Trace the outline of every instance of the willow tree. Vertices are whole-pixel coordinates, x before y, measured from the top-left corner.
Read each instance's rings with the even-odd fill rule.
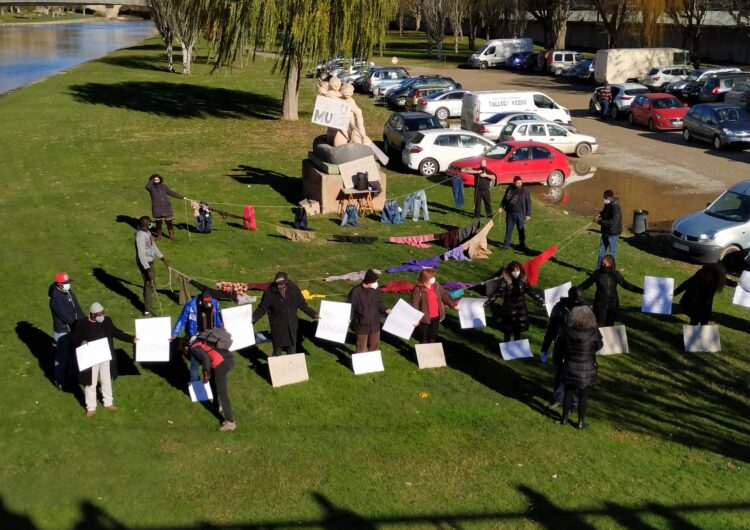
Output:
[[[216,66],[231,66],[246,44],[255,53],[260,51],[271,52],[275,57],[272,73],[281,73],[284,79],[282,103],[282,118],[288,120],[298,120],[299,87],[304,61],[316,62],[341,52],[349,57],[368,58],[377,42],[382,47],[385,35],[386,24],[396,15],[397,0],[331,0],[327,2],[316,0],[204,0],[212,27],[217,60]]]
[[[172,20],[173,15],[172,10],[175,5],[173,2],[158,0],[149,0],[148,4],[151,9],[151,17],[153,22],[165,44],[169,72],[173,72],[174,68],[173,64],[173,50],[174,32]]]

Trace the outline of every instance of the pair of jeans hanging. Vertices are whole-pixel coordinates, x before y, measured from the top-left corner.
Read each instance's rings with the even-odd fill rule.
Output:
[[[347,205],[345,209],[343,217],[340,226],[349,226],[350,223],[351,226],[358,227],[359,225],[358,216],[358,212],[356,206],[352,205]]]
[[[383,209],[381,213],[381,223],[386,224],[403,224],[404,219],[400,210],[398,200],[394,199],[385,201]]]
[[[452,183],[453,195],[456,208],[461,209],[464,203],[464,192],[463,179],[461,176],[457,176],[452,179]]]
[[[421,212],[424,220],[429,221],[429,214],[427,205],[426,192],[422,190],[410,194],[405,197],[404,201],[403,218],[406,219],[411,211],[412,215],[412,221],[418,221]]]

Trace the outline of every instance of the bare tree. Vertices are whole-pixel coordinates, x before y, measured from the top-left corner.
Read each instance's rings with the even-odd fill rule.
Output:
[[[422,13],[425,23],[428,42],[428,53],[433,56],[433,44],[435,47],[434,55],[438,58],[444,58],[443,47],[443,40],[446,16],[445,7],[446,0],[422,0]]]
[[[463,36],[462,29],[463,22],[466,17],[469,6],[467,0],[444,0],[447,20],[451,27],[454,38],[454,49],[455,53],[458,53],[458,49],[459,35]]]
[[[710,0],[682,0],[678,3],[676,2],[667,6],[666,12],[669,17],[681,30],[683,37],[683,48],[690,49],[692,57],[694,61],[699,61],[700,53],[700,42],[704,21],[710,6]]]
[[[616,48],[618,44],[618,40],[628,23],[633,20],[632,2],[629,0],[592,0],[593,6],[601,17],[604,28],[607,34],[607,48]]]
[[[518,38],[523,36],[525,32],[528,23],[526,3],[525,0],[504,0],[503,13],[507,23],[507,27],[510,34],[513,38]]]
[[[545,48],[564,48],[565,44],[567,21],[570,10],[571,0],[526,0],[528,12],[542,25],[544,36],[544,42]]]
[[[750,26],[750,0],[719,0],[719,8],[729,13],[733,19],[736,26],[745,28]]]
[[[152,19],[157,29],[165,44],[168,64],[168,72],[174,72],[173,57],[173,49],[174,33],[172,19],[173,15],[172,11],[175,6],[174,2],[158,0],[148,0],[148,4],[152,11]]]
[[[405,17],[410,16],[414,18],[415,20],[416,31],[419,31],[421,23],[421,0],[399,0],[397,11],[399,26],[399,35],[403,36],[403,26]]]

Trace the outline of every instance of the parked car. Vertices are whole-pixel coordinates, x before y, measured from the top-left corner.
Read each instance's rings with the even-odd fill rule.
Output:
[[[551,145],[563,153],[568,154],[574,154],[579,157],[586,156],[598,150],[598,144],[594,137],[568,131],[556,123],[541,121],[526,120],[508,123],[503,130],[500,141],[533,141]]]
[[[526,71],[533,71],[537,69],[540,62],[544,56],[544,52],[532,52],[530,55],[526,56],[523,62],[522,69]]]
[[[635,97],[649,93],[648,88],[638,83],[619,83],[610,85],[612,96],[612,100],[610,103],[609,111],[612,118],[616,118],[623,114],[629,112],[630,106]],[[592,114],[600,114],[601,110],[598,97],[601,86],[595,90],[590,99],[589,106],[589,112]]]
[[[460,89],[461,85],[457,83],[451,78],[440,76],[421,76],[416,78],[415,77],[413,82],[404,84],[399,87],[394,88],[387,91],[385,96],[387,105],[393,109],[400,109],[405,107],[409,93],[412,89],[417,88],[449,90]]]
[[[475,168],[480,166],[482,160],[486,160],[486,166],[497,175],[497,184],[510,184],[515,176],[521,176],[525,183],[544,183],[554,187],[563,185],[566,178],[570,176],[570,169],[566,156],[556,149],[542,143],[525,141],[521,142],[510,141],[500,143],[486,151],[482,155],[456,160],[450,164],[446,174],[452,177],[460,176],[465,186],[474,186],[475,174],[465,172],[463,168]]]
[[[750,180],[745,180],[731,187],[703,210],[680,218],[673,223],[671,236],[673,252],[678,255],[702,263],[715,263],[739,252],[747,253],[750,246]]]
[[[745,84],[750,83],[750,72],[741,72],[739,73],[727,73],[717,74],[708,78],[702,87],[697,98],[702,102],[707,103],[724,101],[725,94],[736,84]]]
[[[685,80],[694,70],[692,67],[684,65],[675,65],[671,66],[656,66],[650,69],[641,83],[652,91],[664,91],[669,83],[671,83]]]
[[[524,62],[528,56],[534,55],[534,52],[530,51],[525,51],[523,52],[518,52],[514,53],[506,60],[505,64],[506,68],[517,70],[523,68]]]
[[[663,93],[654,93],[637,96],[633,101],[630,107],[629,122],[632,125],[639,124],[648,126],[650,131],[677,130],[682,129],[684,117],[687,111],[687,104],[683,103],[675,97],[671,95]]]
[[[730,91],[727,92],[724,97],[724,102],[727,104],[736,105],[746,110],[750,110],[750,83],[746,84],[735,84]]]
[[[576,64],[572,67],[563,72],[562,77],[570,79],[577,79],[583,81],[592,81],[595,68],[594,61],[590,59],[586,59]]]
[[[576,52],[564,50],[552,50],[549,55],[545,69],[556,76],[562,75],[563,71],[573,66],[584,59],[582,55]]]
[[[529,51],[533,50],[533,41],[529,38],[512,38],[510,39],[498,39],[488,40],[483,46],[470,56],[468,63],[471,67],[483,69],[491,67],[504,65],[507,58],[514,53],[518,52]]]
[[[448,91],[442,86],[434,86],[420,87],[412,86],[407,93],[406,106],[405,105],[406,110],[425,110],[420,107],[420,100],[432,96],[436,96]],[[458,102],[461,103],[465,91],[453,91],[454,92],[461,92],[458,96]],[[458,114],[460,117],[460,109]]]
[[[370,71],[369,75],[362,83],[362,91],[368,93],[372,93],[374,88],[379,86],[386,81],[395,82],[400,82],[409,77],[409,73],[405,68],[399,67],[382,67]]]
[[[383,150],[389,155],[395,152],[401,153],[406,145],[417,133],[431,129],[439,129],[443,128],[442,124],[435,116],[422,112],[394,112],[389,118],[384,126],[383,137]]]
[[[462,158],[479,155],[489,148],[494,147],[495,143],[488,140],[477,134],[468,131],[458,130],[439,129],[437,130],[425,130],[414,135],[404,148],[402,152],[402,162],[408,168],[419,171],[423,176],[431,176],[448,168],[451,162]]]
[[[684,82],[671,83],[666,87],[666,91],[672,94],[682,98],[688,101],[692,101],[697,100],[700,91],[707,78],[711,76],[719,73],[740,72],[740,69],[736,67],[725,67],[719,68],[698,69],[693,71]]]
[[[378,104],[385,103],[390,92],[396,90],[401,90],[410,87],[419,78],[418,77],[411,77],[400,79],[388,80],[384,80],[377,86],[373,88],[374,103]]]
[[[750,147],[750,114],[744,109],[723,103],[696,104],[685,115],[683,127],[683,139],[688,142],[694,139],[709,142],[718,150],[731,146],[736,146],[742,148]]]
[[[427,96],[420,98],[416,109],[434,115],[439,119],[444,121],[452,117],[461,117],[462,100],[467,91],[463,90],[449,90],[431,94]]]
[[[486,138],[493,141],[499,141],[503,130],[507,124],[514,122],[526,120],[545,121],[550,121],[535,113],[503,112],[505,113],[498,113],[481,122],[471,124],[472,131],[482,135]],[[574,132],[578,132],[574,126],[557,122],[554,122],[569,131]]]

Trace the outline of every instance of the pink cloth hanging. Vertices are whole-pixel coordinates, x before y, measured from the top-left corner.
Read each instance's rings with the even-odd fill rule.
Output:
[[[243,212],[243,225],[245,230],[256,231],[256,224],[254,207],[249,205],[245,205]]]
[[[433,241],[437,238],[432,234],[425,234],[427,235],[405,236],[393,236],[388,239],[390,243],[400,244],[404,244],[418,248],[428,248],[431,246],[425,243]]]

